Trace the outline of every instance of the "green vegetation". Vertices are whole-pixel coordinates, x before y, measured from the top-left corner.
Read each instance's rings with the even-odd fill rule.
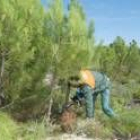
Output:
[[[43,8],[39,0],[0,0],[0,95],[3,99],[0,98],[0,140],[14,140],[18,139],[29,140],[45,140],[46,136],[62,133],[58,124],[59,120],[59,114],[65,101],[66,91],[66,82],[69,76],[75,75],[82,68],[88,68],[105,72],[111,79],[113,84],[112,89],[111,104],[118,116],[116,120],[109,120],[100,110],[100,103],[97,102],[96,116],[94,122],[90,125],[86,125],[84,110],[81,108],[76,108],[76,111],[81,124],[77,126],[77,130],[73,132],[80,136],[83,132],[87,137],[106,139],[117,138],[128,139],[134,137],[140,137],[140,124],[139,120],[140,112],[139,108],[135,104],[135,99],[140,101],[140,90],[139,86],[140,82],[140,47],[134,39],[128,45],[123,38],[118,36],[110,45],[104,45],[103,43],[95,44],[94,31],[94,23],[92,20],[88,27],[85,16],[83,9],[77,0],[71,0],[67,13],[64,12],[63,3],[61,0],[54,0],[49,3],[47,9]],[[51,82],[51,87],[46,85],[44,80],[47,73],[54,75]],[[47,118],[52,117],[51,121],[55,123],[55,125],[48,122]],[[27,123],[17,123],[17,121],[22,121]],[[13,116],[12,120],[9,116]]]
[[[18,129],[17,124],[7,115],[1,112],[0,113],[0,127],[1,125],[0,130],[0,139],[5,140],[15,140],[17,137],[18,132],[17,134],[18,130],[17,132]]]

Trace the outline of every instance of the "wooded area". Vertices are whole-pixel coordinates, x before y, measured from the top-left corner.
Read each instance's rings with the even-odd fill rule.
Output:
[[[140,47],[136,40],[132,40],[130,43],[126,43],[121,36],[116,37],[113,42],[108,45],[102,43],[96,44],[94,34],[94,21],[91,21],[87,26],[86,16],[82,7],[76,0],[71,0],[69,7],[68,5],[67,13],[64,9],[62,0],[53,0],[45,9],[39,0],[0,0],[0,111],[0,140],[12,140],[19,139],[16,137],[23,137],[23,140],[37,140],[45,138],[48,135],[60,133],[59,128],[55,133],[56,129],[43,118],[46,118],[52,116],[52,119],[58,117],[59,112],[65,102],[66,91],[65,84],[69,77],[75,75],[82,68],[86,68],[104,72],[109,76],[113,84],[112,88],[111,103],[115,111],[120,116],[120,120],[110,120],[100,112],[100,106],[97,101],[96,121],[100,124],[95,128],[95,123],[91,126],[83,127],[82,132],[93,138],[97,137],[101,137],[101,139],[110,139],[114,137],[120,137],[123,139],[129,139],[133,137],[140,138],[140,121],[139,119],[140,111],[139,107],[140,99]],[[51,87],[48,87],[45,82],[45,78],[47,74],[52,74]],[[77,115],[82,121],[84,114],[79,107]],[[21,122],[27,122],[24,124],[20,124],[20,129],[13,120]],[[36,129],[32,131],[26,129],[33,126]],[[51,104],[51,115],[49,110]],[[12,119],[8,118],[12,115]],[[6,112],[9,116],[5,115]],[[10,130],[5,130],[6,128]]]

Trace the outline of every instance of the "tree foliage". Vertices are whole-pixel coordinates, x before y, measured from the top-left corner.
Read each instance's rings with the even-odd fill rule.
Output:
[[[48,97],[52,96],[53,89],[55,86],[55,82],[59,79],[67,80],[69,76],[74,75],[82,68],[93,68],[93,70],[98,70],[107,73],[113,81],[126,85],[132,95],[131,86],[135,83],[136,95],[139,90],[138,86],[140,81],[140,51],[139,44],[134,40],[128,45],[123,38],[118,35],[111,44],[107,45],[102,43],[95,45],[94,32],[94,22],[90,21],[88,26],[86,19],[86,16],[82,7],[77,0],[71,0],[67,10],[67,12],[64,8],[62,0],[56,0],[50,1],[45,10],[39,0],[23,0],[25,1],[17,0],[1,0],[0,3],[0,97],[5,97],[11,104],[15,102],[21,105],[22,107],[16,108],[17,110],[21,110],[23,106],[25,110],[30,106],[34,106],[35,110],[37,110],[37,104],[44,105],[48,101]],[[45,85],[43,83],[46,73],[52,74],[54,78],[52,83],[51,90]],[[28,111],[31,112],[32,108],[31,107]],[[62,94],[60,90],[58,94]]]
[[[123,115],[118,122],[113,122],[122,129],[116,129],[116,131],[124,137],[128,138],[129,133],[133,134],[138,133],[139,127],[138,121],[135,121],[139,114],[139,111],[136,117],[133,117],[136,112],[132,111],[123,114],[124,105],[128,104],[131,99],[132,98],[140,100],[140,90],[139,86],[140,82],[140,47],[136,40],[132,40],[128,45],[122,37],[117,36],[112,43],[108,44],[102,43],[95,45],[94,30],[94,21],[91,21],[87,24],[85,12],[84,11],[78,0],[71,0],[67,9],[65,9],[62,0],[53,0],[49,1],[46,10],[41,4],[40,0],[0,0],[0,108],[3,104],[2,110],[8,109],[12,113],[15,118],[27,119],[37,117],[41,114],[46,114],[46,109],[52,111],[53,115],[61,108],[65,98],[65,96],[63,88],[66,88],[66,82],[60,89],[60,84],[58,81],[67,81],[69,77],[77,74],[80,69],[87,68],[104,72],[110,77],[113,84],[113,88],[112,92],[114,96],[114,100],[113,104],[118,112]],[[8,129],[5,134],[5,128],[14,122],[8,122],[4,127],[0,133],[6,139],[12,139],[16,137],[12,136],[15,131],[16,125],[14,129]],[[109,125],[99,125],[99,129],[106,127],[104,132],[99,130],[101,134],[105,135],[112,134],[115,129],[111,128],[109,132]],[[49,75],[51,78],[51,87],[47,87],[44,79]],[[98,110],[97,112],[97,118],[100,122],[104,119]],[[43,136],[46,132],[46,128],[44,124],[37,128],[43,130]],[[89,127],[87,133],[95,134],[91,130],[95,130],[97,133],[95,126],[92,126],[92,129]],[[3,114],[0,119],[4,120],[9,119]],[[39,131],[37,138],[41,136]],[[84,127],[85,131],[88,127]],[[11,131],[12,135],[10,135],[9,131]]]
[[[48,46],[46,45],[46,41],[45,36],[43,36],[44,15],[44,11],[39,1],[35,0],[35,1],[31,0],[27,1],[11,0],[13,1],[10,0],[6,1],[0,1],[0,17],[1,21],[0,32],[1,36],[0,41],[1,65],[1,70],[3,65],[3,67],[4,67],[1,86],[3,90],[6,95],[10,95],[13,98],[17,98],[20,96],[26,96],[26,95],[36,91],[36,90],[41,84],[41,80],[43,77],[46,71],[47,59],[48,59],[46,54]],[[4,61],[1,61],[3,57]]]
[[[19,106],[17,110],[22,110],[22,107],[26,109],[35,104],[39,104],[39,102],[43,102],[39,98],[42,98],[46,104],[46,99],[51,93],[50,89],[43,85],[43,80],[45,77],[46,73],[51,73],[54,77],[53,81],[57,79],[67,79],[70,75],[74,75],[76,73],[83,67],[87,66],[91,58],[91,52],[90,45],[86,42],[93,40],[93,35],[91,31],[89,33],[90,28],[93,28],[92,23],[89,28],[86,24],[86,21],[83,9],[78,2],[71,1],[69,10],[67,15],[64,11],[62,0],[56,0],[50,1],[48,8],[45,10],[41,4],[39,0],[28,0],[23,1],[17,0],[9,0],[5,1],[0,1],[0,65],[0,96],[3,96],[9,100],[10,104],[17,103],[21,105],[21,107]],[[93,48],[94,40],[91,45]],[[52,89],[54,86],[54,82],[52,84]],[[33,109],[29,109],[30,113]]]

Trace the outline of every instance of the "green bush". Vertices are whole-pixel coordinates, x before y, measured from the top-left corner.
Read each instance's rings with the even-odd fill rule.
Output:
[[[28,123],[23,125],[22,127],[21,125],[20,131],[21,137],[25,140],[40,140],[38,139],[42,140],[40,139],[45,139],[46,135],[46,129],[44,124],[43,123],[39,124],[35,122],[31,122],[33,123]]]
[[[140,120],[138,119],[140,115],[140,111],[135,109],[131,110],[124,110],[123,113],[119,114],[121,115],[115,119],[112,119],[110,123],[111,123],[113,131],[114,131],[114,133],[116,136],[117,137],[125,139],[130,139],[128,138],[136,137],[140,135]]]
[[[47,121],[45,117],[44,118],[41,122],[33,121],[31,121],[27,123],[21,124],[20,127],[19,131],[20,137],[24,140],[44,140],[48,137],[52,135],[54,136],[56,133],[56,136],[59,131],[60,133],[60,127],[56,125],[53,125]]]
[[[136,99],[140,99],[140,88],[136,90],[133,94],[133,98]]]
[[[17,130],[18,128],[16,123],[6,114],[2,112],[0,112],[0,140],[16,140],[17,136]]]

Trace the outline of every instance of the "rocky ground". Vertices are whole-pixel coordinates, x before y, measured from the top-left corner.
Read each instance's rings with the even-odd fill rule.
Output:
[[[84,136],[79,136],[72,134],[64,134],[60,136],[47,138],[46,140],[94,140],[89,138],[87,138]],[[94,139],[95,140],[101,140],[99,139]]]

